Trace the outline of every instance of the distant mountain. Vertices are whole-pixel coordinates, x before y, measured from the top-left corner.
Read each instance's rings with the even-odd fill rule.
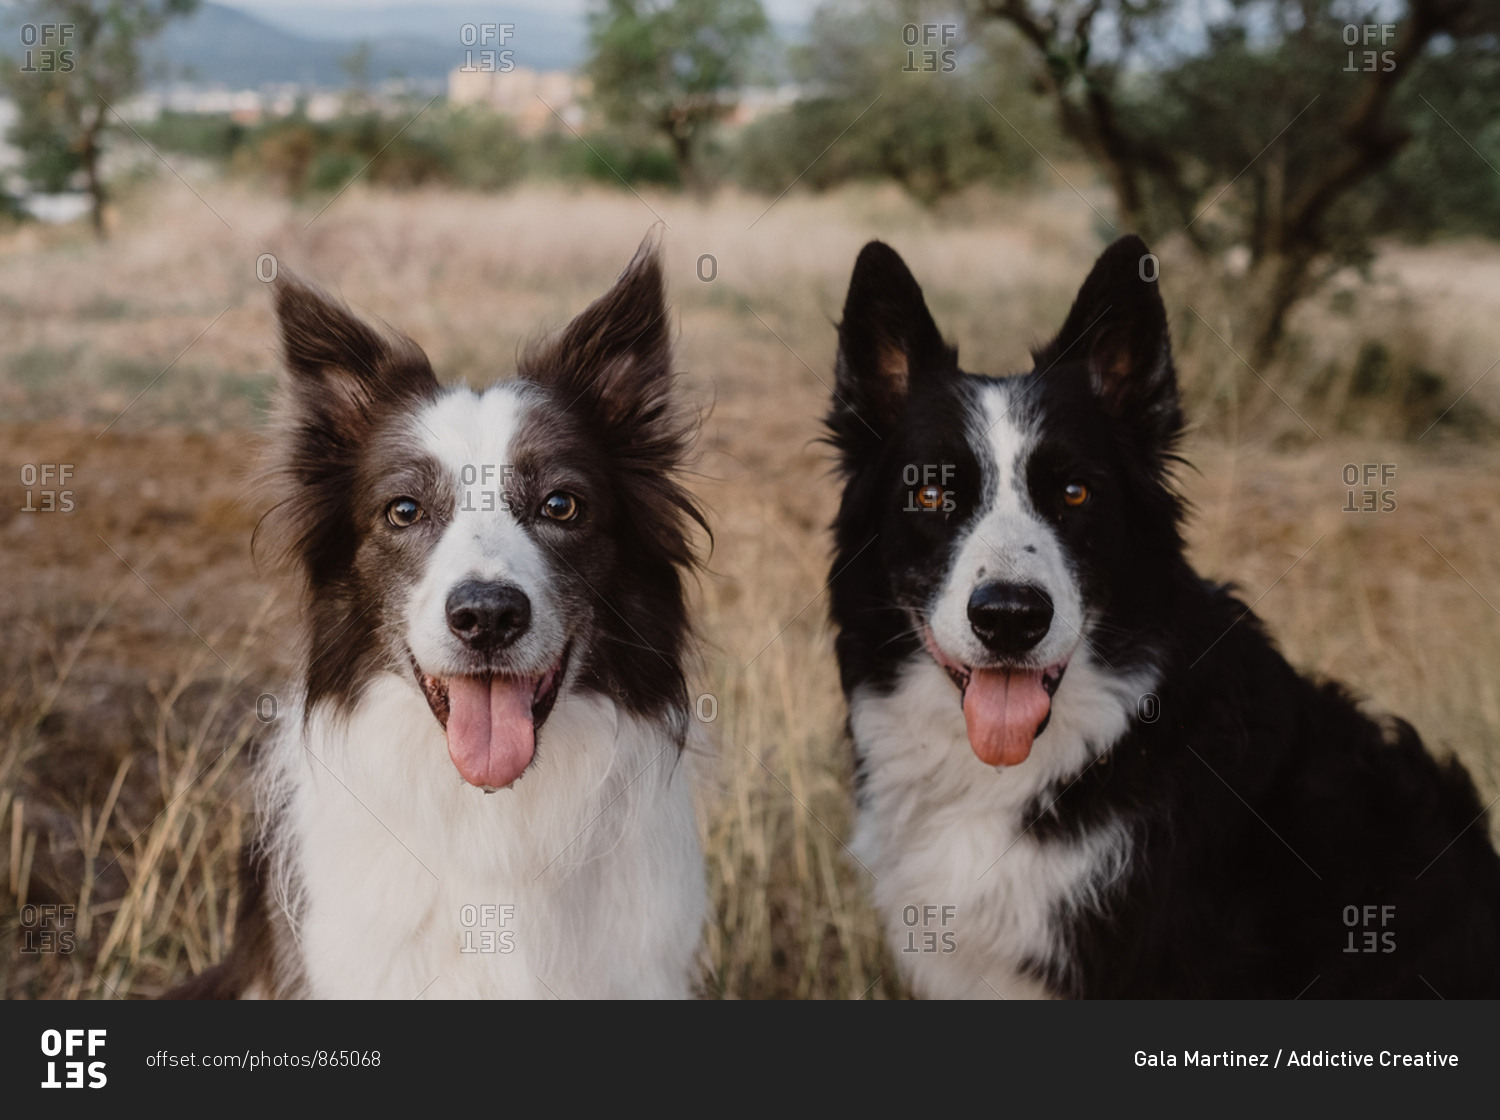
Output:
[[[184,81],[245,89],[290,82],[325,88],[346,86],[351,79],[341,62],[359,42],[368,42],[371,49],[368,72],[372,82],[394,77],[433,81],[444,79],[449,69],[463,62],[462,47],[446,48],[432,42],[408,37],[349,34],[343,41],[313,39],[278,28],[235,9],[205,2],[190,17],[173,21],[147,45],[144,55],[153,83]],[[352,23],[346,11],[346,29]]]
[[[485,66],[485,51],[509,51],[512,63],[541,70],[574,69],[586,59],[587,26],[582,9],[562,4],[554,9],[515,3],[485,4],[466,2],[352,7],[317,0],[300,6],[259,6],[253,14],[244,8],[205,2],[189,17],[172,21],[143,51],[151,85],[186,83],[251,89],[288,83],[328,89],[347,87],[351,77],[342,63],[359,44],[370,45],[368,79],[406,78],[436,90],[455,66]],[[20,14],[0,0],[0,51],[18,40]],[[784,42],[798,39],[805,31],[805,24],[777,21],[773,24]],[[778,0],[783,9],[792,0]]]
[[[353,11],[347,6],[316,2],[291,6],[258,7],[254,17],[291,33],[309,38],[347,42],[364,38],[409,41],[416,39],[448,49],[452,57],[461,62],[465,50],[512,50],[514,62],[537,69],[570,69],[582,63],[585,57],[586,24],[582,11],[569,11],[566,6],[464,3],[362,5]],[[502,33],[500,26],[507,26],[512,30]]]

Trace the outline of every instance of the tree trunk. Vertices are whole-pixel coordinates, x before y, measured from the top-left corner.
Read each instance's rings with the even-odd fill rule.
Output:
[[[107,238],[105,219],[106,191],[99,168],[100,152],[99,138],[102,127],[102,115],[96,115],[92,123],[85,126],[80,156],[91,202],[91,223],[96,237],[101,241]]]
[[[1087,97],[1091,136],[1075,136],[1105,167],[1116,201],[1117,212],[1127,231],[1152,236],[1156,231],[1151,228],[1142,193],[1140,161],[1133,146],[1120,130],[1110,100],[1102,91],[1091,89]]]
[[[695,188],[696,177],[692,151],[691,136],[683,129],[677,126],[671,126],[668,131],[673,151],[674,160],[680,180],[685,188]]]
[[[706,199],[710,193],[707,181],[702,174],[697,158],[695,139],[698,129],[694,124],[670,123],[666,129],[672,146],[674,161],[682,187],[700,200]]]
[[[1267,279],[1252,328],[1252,364],[1261,365],[1273,358],[1284,336],[1286,317],[1293,304],[1310,293],[1309,272],[1326,247],[1324,228],[1328,212],[1353,189],[1389,164],[1411,137],[1408,132],[1388,121],[1385,115],[1397,83],[1404,79],[1430,40],[1441,30],[1459,26],[1465,17],[1467,0],[1414,0],[1389,64],[1367,74],[1364,87],[1342,126],[1343,149],[1330,155],[1320,172],[1276,208],[1265,225],[1265,257],[1259,270]]]
[[[1285,333],[1287,315],[1292,307],[1306,294],[1308,273],[1318,254],[1310,245],[1301,244],[1263,259],[1259,269],[1259,283],[1253,272],[1250,280],[1259,288],[1257,303],[1252,314],[1250,363],[1257,371],[1270,363],[1277,353]]]
[[[1154,234],[1145,200],[1142,178],[1152,162],[1160,174],[1172,171],[1172,161],[1166,153],[1144,150],[1138,138],[1128,136],[1119,124],[1111,90],[1099,85],[1099,76],[1089,71],[1087,62],[1093,21],[1103,7],[1102,0],[1095,0],[1080,17],[1069,39],[1062,36],[1056,22],[1039,19],[1032,11],[1027,0],[991,0],[980,12],[989,18],[1009,23],[1035,48],[1042,62],[1036,76],[1040,91],[1053,102],[1060,130],[1100,165],[1111,187],[1119,220],[1125,229],[1147,236]],[[1069,89],[1080,78],[1084,85],[1083,98],[1075,100]]]

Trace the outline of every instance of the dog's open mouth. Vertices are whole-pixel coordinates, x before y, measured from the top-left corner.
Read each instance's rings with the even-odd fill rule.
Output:
[[[570,649],[565,649],[557,663],[541,675],[461,675],[444,678],[424,673],[413,656],[412,665],[419,684],[435,717],[445,730],[450,758],[463,780],[490,793],[510,786],[523,774],[535,756],[536,736],[552,709],[567,668]]]
[[[923,631],[927,652],[946,671],[959,690],[971,747],[978,758],[988,766],[1015,766],[1027,760],[1034,742],[1050,722],[1052,698],[1060,684],[1067,667],[1067,659],[1043,669],[1003,666],[971,667],[950,659],[938,646],[929,628],[924,625]]]

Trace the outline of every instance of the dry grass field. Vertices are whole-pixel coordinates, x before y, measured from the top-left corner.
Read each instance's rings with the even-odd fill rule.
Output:
[[[835,490],[819,435],[843,285],[860,244],[881,236],[906,254],[969,369],[1007,372],[1055,327],[1103,240],[1092,212],[1067,189],[1023,199],[971,195],[933,215],[882,189],[770,200],[727,195],[707,204],[676,196],[529,188],[505,196],[347,191],[321,213],[205,176],[190,189],[166,175],[125,199],[106,245],[72,229],[23,228],[0,239],[0,456],[5,480],[0,515],[0,989],[9,997],[150,997],[224,952],[234,900],[233,855],[251,827],[245,764],[263,724],[255,703],[287,674],[285,627],[294,607],[278,575],[256,568],[249,540],[260,510],[247,486],[274,377],[273,320],[256,261],[263,253],[418,339],[444,378],[480,384],[510,374],[521,342],[564,321],[604,289],[650,227],[662,221],[686,392],[707,412],[694,486],[710,510],[718,542],[697,590],[704,643],[698,690],[716,697],[714,782],[704,795],[704,827],[714,899],[703,992],[711,996],[873,998],[903,995],[843,839],[849,828],[849,762],[823,592]],[[1369,286],[1342,284],[1300,312],[1285,362],[1253,372],[1233,353],[1232,286],[1194,272],[1167,242],[1159,251],[1194,429],[1180,482],[1195,506],[1190,538],[1201,571],[1239,583],[1298,666],[1347,680],[1375,705],[1407,715],[1437,752],[1456,752],[1471,766],[1486,801],[1500,794],[1500,453],[1487,415],[1500,416],[1500,372],[1479,380],[1500,354],[1500,249],[1482,244],[1389,249]],[[24,906],[68,905],[71,952],[29,953]],[[1349,465],[1393,464],[1388,512],[1349,512]],[[42,512],[41,490],[71,490],[71,512]],[[61,486],[40,471],[48,463],[71,466]]]

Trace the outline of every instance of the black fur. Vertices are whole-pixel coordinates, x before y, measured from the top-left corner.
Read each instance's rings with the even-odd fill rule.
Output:
[[[1231,589],[1199,578],[1184,557],[1179,525],[1184,509],[1169,476],[1182,426],[1164,311],[1139,239],[1127,236],[1104,252],[1055,340],[1035,353],[1035,368],[1016,382],[1032,448],[1025,466],[1030,502],[1058,536],[1098,621],[1085,637],[1105,664],[1120,671],[1151,666],[1159,672],[1158,707],[1136,716],[1119,742],[1097,744],[1094,762],[1034,800],[1027,843],[1060,844],[1107,824],[1124,824],[1134,842],[1133,858],[1101,904],[1053,915],[1060,954],[1030,969],[1054,994],[1077,997],[1500,997],[1500,866],[1473,783],[1458,762],[1435,762],[1409,724],[1367,717],[1340,685],[1311,682],[1294,671]],[[870,686],[887,696],[904,664],[926,655],[911,623],[939,587],[962,529],[983,506],[984,449],[971,441],[965,422],[984,378],[963,372],[933,323],[914,278],[891,248],[871,242],[858,257],[839,331],[840,354],[829,428],[846,488],[834,527],[832,613],[844,692]],[[902,464],[952,464],[953,511],[940,517],[905,513]],[[1056,496],[1070,479],[1087,483],[1092,497],[1082,510],[1065,510]],[[1392,933],[1393,951],[1359,952],[1366,929]],[[1364,926],[1365,906],[1395,906],[1389,925]]]

